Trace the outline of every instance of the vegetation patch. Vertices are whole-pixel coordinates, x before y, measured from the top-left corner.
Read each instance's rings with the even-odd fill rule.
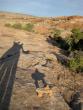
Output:
[[[31,32],[35,31],[33,30],[34,26],[34,24],[30,23],[26,24],[16,23],[10,24],[12,23],[6,23],[5,26],[7,27],[11,27],[17,29],[25,30]]]
[[[10,26],[14,28],[17,29],[22,29],[22,24],[20,23],[16,23]]]
[[[72,35],[64,39],[59,35],[61,34],[60,30],[56,30],[53,34],[53,38],[56,44],[57,41],[58,46],[63,49],[66,50],[71,51],[69,52],[77,50],[83,50],[83,44],[82,46],[83,42],[83,32],[79,29],[72,29],[72,31],[71,29]]]
[[[82,46],[83,42],[83,31],[82,33],[80,29],[73,29],[72,31],[72,35],[66,39],[67,45],[68,43],[69,49],[67,50],[72,51],[79,50],[83,50],[83,44]]]
[[[55,31],[52,37],[52,38],[55,42],[55,45],[57,42],[57,46],[61,48],[62,49],[68,51],[66,52],[70,54],[67,56],[71,59],[67,62],[69,63],[67,64],[70,69],[77,72],[83,72],[83,32],[79,29],[73,29],[71,30],[72,34],[70,36],[64,39],[60,36],[60,31],[58,30]],[[71,55],[72,52],[72,57]]]
[[[11,27],[11,24],[10,23],[6,23],[5,26],[7,27]]]
[[[23,30],[30,31],[32,32],[34,27],[34,24],[30,23],[26,24],[25,24],[23,28]]]
[[[68,65],[71,70],[78,72],[83,72],[83,52],[78,52],[80,53],[77,52],[74,56],[74,57],[69,60]]]

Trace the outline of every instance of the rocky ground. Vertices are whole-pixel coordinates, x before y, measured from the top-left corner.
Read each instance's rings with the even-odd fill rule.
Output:
[[[0,69],[0,73],[4,74],[0,77],[0,84],[2,92],[0,97],[1,97],[0,105],[3,109],[1,110],[7,110],[8,107],[9,109],[10,110],[70,110],[70,106],[67,103],[71,101],[71,97],[75,92],[80,90],[83,91],[82,89],[83,85],[83,79],[81,74],[75,74],[74,72],[70,72],[66,67],[62,65],[58,62],[57,58],[63,58],[59,48],[55,46],[53,46],[49,43],[46,40],[48,36],[40,34],[34,33],[29,32],[6,27],[4,26],[3,19],[1,19],[0,24],[0,56],[2,60],[1,59]],[[39,76],[39,79],[38,83],[40,87],[44,86],[44,82],[51,86],[51,89],[53,94],[50,96],[46,94],[44,94],[41,98],[37,96],[36,89],[35,79],[32,74],[36,74],[36,71]],[[44,76],[42,76],[38,74],[42,74]],[[45,81],[43,82],[42,83],[42,79]],[[11,83],[8,81],[11,80]],[[14,75],[12,78],[12,74]],[[76,110],[80,110],[82,109],[78,109]],[[5,69],[10,68],[7,70]],[[37,69],[38,71],[35,70]],[[9,72],[4,72],[7,71]],[[4,78],[5,75],[5,80]]]

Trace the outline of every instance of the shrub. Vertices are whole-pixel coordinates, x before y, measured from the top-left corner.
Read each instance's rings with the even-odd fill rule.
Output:
[[[81,50],[82,52],[83,48],[83,32],[79,29],[72,29],[72,35],[70,36],[65,39],[63,39],[60,35],[60,30],[58,30],[54,31],[53,36],[53,38],[52,38],[55,42],[57,45],[58,46],[63,49],[66,50],[67,50],[68,54],[68,56],[72,55],[70,60],[68,60],[67,64],[70,69],[74,71],[81,72],[83,72],[83,53],[81,54],[82,53],[78,50]]]
[[[82,54],[78,52],[79,53],[76,53],[75,57],[71,59],[68,63],[69,68],[74,71],[81,72],[83,72],[83,54]]]
[[[21,23],[16,23],[12,25],[13,28],[18,29],[22,29],[22,27]]]
[[[83,39],[83,34],[80,29],[72,29],[72,33],[73,33],[71,37],[73,38],[75,43],[78,43],[80,39]]]
[[[59,36],[60,38],[61,31],[57,29],[55,31],[54,29],[53,36],[56,40]]]
[[[75,44],[74,43],[74,39],[71,37],[69,37],[65,40],[69,48],[68,47],[68,51],[70,51],[70,52],[74,50],[74,48],[73,48]]]
[[[83,32],[80,31],[80,29],[73,29],[72,31],[72,35],[66,39],[67,44],[69,45],[69,49],[68,49],[70,52],[75,50],[80,49],[78,50],[82,49],[83,36]]]
[[[66,50],[68,49],[68,43],[67,45],[66,40],[61,37],[61,31],[57,29],[53,32],[53,38],[55,42],[56,44],[57,42],[58,47],[59,47]]]
[[[14,23],[12,24],[9,23],[5,24],[5,26],[10,27],[12,27],[16,29],[20,29],[32,32],[33,30],[34,25],[31,23],[30,23],[23,25],[20,23]]]
[[[25,30],[29,31],[33,31],[33,29],[34,25],[30,23],[26,24],[23,28]]]
[[[11,27],[11,24],[10,23],[6,23],[5,26],[7,27]]]
[[[66,50],[70,51],[69,52],[77,50],[83,50],[83,32],[79,29],[72,29],[71,33],[72,31],[72,35],[68,37],[65,39],[64,39],[60,36],[61,32],[60,30],[55,30],[53,33],[53,38],[56,44],[57,41],[58,46],[63,49]]]

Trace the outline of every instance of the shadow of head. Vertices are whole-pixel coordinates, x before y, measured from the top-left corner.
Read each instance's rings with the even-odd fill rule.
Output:
[[[20,53],[20,50],[22,50],[22,53],[26,54],[30,54],[29,53],[28,49],[27,51],[24,51],[23,47],[23,43],[19,42],[13,42],[13,43],[12,47],[7,50],[0,59],[1,63],[2,62],[6,60],[8,60],[12,58],[19,57]]]
[[[15,57],[15,55],[19,55],[20,53],[20,51],[23,47],[23,43],[17,42],[13,42],[13,46],[6,51],[0,59],[2,61],[6,60],[12,57]]]
[[[23,43],[18,42],[14,42],[13,47],[15,47],[15,51],[16,50],[20,51],[18,50],[22,49],[22,52],[25,54],[29,54],[29,50],[25,51],[23,48]]]
[[[46,87],[47,84],[44,78],[45,78],[45,77],[44,73],[39,72],[39,70],[37,68],[34,73],[32,75],[32,79],[34,79],[35,83],[34,81],[36,88],[45,87]],[[39,82],[41,81],[41,87],[39,83]]]
[[[23,48],[23,43],[17,42],[13,42],[13,48],[18,49],[19,50]]]

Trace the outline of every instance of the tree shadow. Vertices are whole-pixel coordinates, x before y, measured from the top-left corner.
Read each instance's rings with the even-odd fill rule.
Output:
[[[68,50],[69,46],[66,42],[65,39],[61,38],[63,37],[58,37],[54,38],[50,36],[49,35],[47,39],[46,40],[46,41],[54,46],[58,46],[56,47],[66,50]]]
[[[50,36],[48,36],[46,40],[48,43],[54,46],[58,46],[58,43],[54,40],[55,39]]]
[[[58,37],[58,40],[56,37],[56,39],[51,37],[50,35],[47,39],[47,42],[53,45],[53,46],[57,46],[59,49],[60,47],[60,49],[59,53],[53,52],[51,53],[54,54],[56,57],[58,62],[67,67],[68,67],[68,62],[72,57],[73,59],[76,53],[75,52],[75,51],[70,51],[72,52],[68,51],[69,47],[69,46],[65,41],[63,38]],[[71,99],[70,103],[66,103],[73,109],[71,110],[82,110],[83,108],[83,103],[78,100],[81,98],[81,97],[79,93],[80,92],[76,92],[73,96],[72,101]],[[81,39],[77,44],[73,44],[74,46],[72,47],[76,50],[77,50],[77,53],[78,51],[81,55],[80,51],[82,51],[83,49],[83,39]]]
[[[83,51],[83,39],[80,39],[78,43],[77,44],[77,49]]]
[[[67,63],[69,59],[69,56],[70,52],[68,50],[69,46],[66,42],[65,39],[64,39],[60,37],[52,38],[54,37],[48,36],[47,41],[49,43],[53,45],[53,46],[57,46],[59,49],[59,53],[53,52],[51,53],[55,55],[59,63],[61,63],[63,65],[67,66]]]
[[[81,93],[77,92],[73,95],[71,102],[70,100],[69,106],[74,110],[82,110],[81,107],[82,107],[82,103],[80,101],[80,94]]]
[[[22,49],[23,51],[23,44],[20,44],[20,42],[14,42],[13,46],[6,52],[4,54],[0,59],[0,110],[8,110],[9,108],[11,98],[13,86],[15,78],[16,71],[17,67],[17,65],[20,55],[20,50]]]
[[[45,77],[44,73],[39,72],[37,68],[34,73],[32,75],[32,79],[34,79],[35,83],[34,81],[36,88],[40,88],[39,81],[43,81],[42,82],[43,87],[46,87],[47,84],[44,78]]]
[[[54,52],[52,52],[56,57],[58,62],[62,64],[63,65],[67,66],[69,59],[68,57],[63,54],[58,53]]]
[[[54,38],[50,36],[48,36],[47,41],[49,43],[54,46],[56,46],[60,49],[59,53],[53,52],[52,52],[56,57],[58,62],[61,63],[61,64],[66,66],[67,68],[68,66],[68,62],[70,59],[75,57],[75,54],[78,54],[76,53],[77,52],[81,54],[80,51],[83,51],[83,39],[80,39],[79,42],[76,43],[75,40],[72,45],[69,44],[65,41],[67,40],[60,37],[56,37]],[[79,92],[77,92],[73,95],[72,100],[68,103],[67,101],[67,103],[71,108],[73,110],[82,110],[83,108],[83,102],[80,102],[79,100],[81,97]],[[72,47],[71,51],[70,48],[70,47]],[[75,49],[76,51],[75,53]],[[82,93],[83,95],[83,92]],[[83,98],[82,99],[83,101]]]

